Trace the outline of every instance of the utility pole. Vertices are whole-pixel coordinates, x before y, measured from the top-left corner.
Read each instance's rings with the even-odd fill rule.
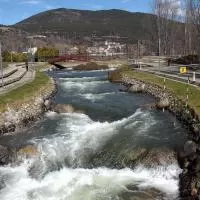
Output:
[[[0,43],[0,64],[1,78],[1,86],[4,87],[4,82],[3,71],[2,58],[2,50],[1,41]]]
[[[160,59],[161,49],[161,40],[159,36],[159,73],[160,71],[160,67],[161,63]]]
[[[11,64],[13,61],[13,54],[11,50]]]
[[[163,87],[164,91],[164,95],[163,98],[165,101],[166,92],[165,94],[166,86],[166,78],[165,75],[163,80],[164,82],[164,89]],[[165,109],[163,106],[163,111],[164,113]]]
[[[137,60],[138,68],[140,68],[139,60],[140,54],[140,40],[138,40],[137,45]]]
[[[187,84],[188,82],[187,86],[186,95],[186,108],[188,106],[189,96],[189,89],[190,81],[189,76],[188,74],[188,79]]]

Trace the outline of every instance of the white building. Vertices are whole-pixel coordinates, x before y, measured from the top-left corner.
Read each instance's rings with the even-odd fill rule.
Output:
[[[32,55],[35,55],[38,49],[37,47],[32,47],[34,48],[28,48],[27,54],[28,53]]]

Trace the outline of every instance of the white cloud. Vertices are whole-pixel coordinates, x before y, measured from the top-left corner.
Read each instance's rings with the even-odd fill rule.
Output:
[[[23,4],[36,5],[40,4],[42,2],[38,0],[26,0],[19,3]]]
[[[123,0],[120,2],[125,3],[132,1],[133,0]]]
[[[91,4],[84,4],[85,7],[86,5],[86,9],[99,10],[103,9],[105,7],[103,5]]]

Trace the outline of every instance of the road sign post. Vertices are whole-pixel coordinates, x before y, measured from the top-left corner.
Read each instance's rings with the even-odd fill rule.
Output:
[[[183,66],[185,67],[180,67],[180,74],[183,74],[187,73],[187,67]]]
[[[163,99],[165,99],[166,93],[165,94],[166,86],[166,78],[165,75],[163,80],[164,82],[163,86],[164,84],[163,90],[164,88],[164,92]],[[163,106],[163,111],[164,113],[165,109]]]
[[[187,87],[186,100],[186,108],[188,106],[189,96],[189,86],[190,82],[189,75],[188,76],[188,82]]]

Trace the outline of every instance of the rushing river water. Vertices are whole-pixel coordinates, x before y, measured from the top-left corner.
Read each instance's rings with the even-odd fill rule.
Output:
[[[174,150],[182,145],[186,136],[186,131],[182,125],[169,113],[156,110],[151,110],[145,105],[155,102],[154,98],[143,94],[131,94],[118,91],[121,85],[109,83],[106,79],[107,71],[73,72],[75,71],[54,71],[48,74],[56,79],[58,87],[58,92],[54,98],[55,103],[60,104],[70,104],[75,108],[83,113],[61,114],[57,114],[53,112],[48,112],[43,119],[35,124],[32,128],[14,136],[5,136],[0,139],[0,144],[7,144],[11,147],[22,147],[28,145],[34,145],[37,149],[37,154],[28,158],[23,157],[18,159],[15,163],[0,168],[0,200],[115,200],[178,199],[178,176],[181,171],[177,163]]]

